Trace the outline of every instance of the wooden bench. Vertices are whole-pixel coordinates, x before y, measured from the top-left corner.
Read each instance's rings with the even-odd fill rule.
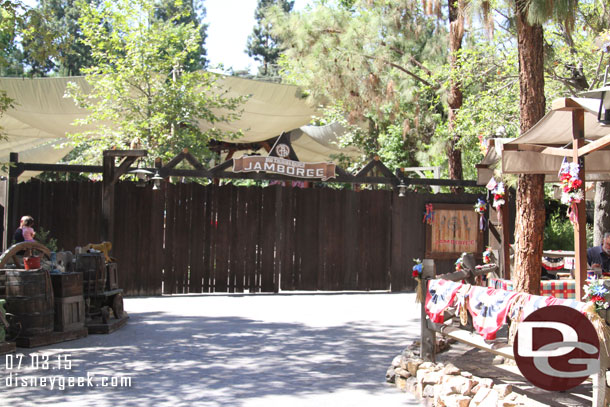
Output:
[[[428,280],[436,278],[434,261],[426,259],[423,263],[422,280],[420,296],[423,300],[421,304],[421,345],[420,354],[423,360],[435,362],[436,338],[437,333],[475,348],[514,360],[513,347],[508,342],[498,340],[492,343],[487,342],[476,332],[460,324],[460,328],[446,323],[435,323],[430,320],[425,309],[425,300],[427,292]],[[607,387],[606,374],[609,365],[608,361],[609,357],[605,347],[600,345],[600,371],[591,377],[593,384],[593,407],[604,407],[610,404],[606,404],[606,395],[610,395]],[[472,269],[443,275],[443,279],[450,281],[460,281],[464,279],[464,274],[473,278]],[[448,320],[452,321],[455,315]],[[469,319],[472,317],[469,312]]]

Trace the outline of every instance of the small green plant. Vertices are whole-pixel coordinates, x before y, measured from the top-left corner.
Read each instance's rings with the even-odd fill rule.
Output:
[[[546,224],[544,232],[544,241],[543,246],[545,250],[573,250],[574,246],[574,239],[573,226],[569,219],[561,214],[560,212],[556,212],[551,215]]]
[[[57,239],[53,238],[48,235],[50,235],[50,231],[46,230],[43,228],[39,228],[36,232],[36,234],[35,239],[40,243],[46,246],[50,250],[54,252],[58,252]]]

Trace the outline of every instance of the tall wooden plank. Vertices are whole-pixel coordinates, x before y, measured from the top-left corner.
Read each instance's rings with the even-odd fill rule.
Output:
[[[360,226],[359,203],[358,192],[347,190],[341,191],[343,213],[340,215],[343,217],[342,230],[343,250],[341,259],[343,267],[343,281],[340,283],[344,290],[356,290],[358,282],[357,264],[358,252],[358,236],[361,232]]]
[[[145,295],[162,295],[164,254],[165,256],[164,240],[165,206],[165,195],[166,183],[162,183],[162,187],[158,190],[151,191],[151,233],[150,237],[151,247],[149,272],[150,274],[149,285],[147,288]],[[122,272],[119,269],[119,274]]]
[[[176,186],[172,184],[168,184],[166,194],[166,216],[165,239],[165,255],[164,262],[163,285],[163,294],[171,294],[175,293],[175,283],[173,265],[174,240],[175,228],[175,218],[174,220],[176,203]]]
[[[190,247],[190,257],[189,261],[190,265],[190,270],[189,293],[202,293],[203,271],[203,254],[204,234],[205,210],[204,187],[199,184],[191,184],[192,192],[191,228]]]
[[[209,251],[206,265],[208,268],[208,282],[209,292],[215,292],[215,288],[216,272],[215,268],[216,248],[218,241],[218,231],[217,227],[218,221],[218,212],[219,192],[220,188],[214,184],[210,184],[207,188],[208,194],[208,203],[210,208],[209,215],[209,221],[207,225],[209,229],[208,242]]]
[[[275,243],[274,256],[273,285],[273,292],[279,292],[280,278],[283,266],[286,266],[283,263],[285,244],[284,245],[285,229],[285,216],[284,199],[286,187],[277,185],[274,187],[275,191],[275,203],[274,208],[275,212],[274,221],[275,219],[274,238]]]
[[[215,269],[215,292],[228,292],[230,237],[231,230],[230,219],[230,214],[232,205],[231,200],[233,187],[229,185],[225,185],[218,189],[218,218],[216,226]]]
[[[391,262],[390,266],[391,274],[391,291],[395,292],[402,291],[407,289],[407,273],[412,269],[408,267],[408,261],[406,257],[407,252],[405,248],[407,240],[408,229],[405,226],[405,220],[407,215],[406,210],[408,202],[407,197],[399,197],[397,193],[393,193],[391,204],[391,222],[392,226],[391,249]]]
[[[272,187],[262,189],[262,207],[260,243],[261,249],[261,292],[274,292],[274,282],[275,236],[276,219],[275,218],[275,203],[276,189]]]
[[[261,226],[263,222],[262,207],[262,197],[263,189],[259,187],[249,187],[248,192],[246,230],[248,229],[246,245],[246,255],[249,266],[246,280],[249,292],[260,292],[261,273],[261,255],[262,251],[261,238],[262,229]]]
[[[235,283],[234,292],[243,292],[246,285],[246,275],[247,269],[251,267],[247,257],[247,244],[249,235],[255,232],[246,227],[248,220],[247,206],[248,204],[248,192],[249,188],[245,187],[238,187],[236,190],[236,199],[234,203],[234,219],[232,219],[232,229],[231,268]]]
[[[238,187],[231,185],[230,190],[230,198],[229,219],[227,235],[228,239],[228,257],[227,261],[228,275],[228,284],[227,291],[233,294],[236,290],[238,275],[239,262],[243,259],[239,254],[239,246],[237,241],[238,225],[238,219],[239,200]]]
[[[191,229],[190,220],[191,204],[189,184],[178,184],[180,189],[180,199],[177,212],[178,223],[179,227],[175,242],[180,242],[174,245],[175,251],[175,255],[174,260],[176,264],[175,269],[176,269],[178,289],[178,293],[188,293],[188,262],[189,256],[190,238],[189,234]]]
[[[283,245],[282,258],[282,268],[280,278],[281,290],[295,290],[295,250],[294,246],[295,240],[295,203],[296,191],[300,188],[286,188],[284,191],[284,204],[283,208],[284,212],[283,216],[284,222],[284,232],[281,244]]]
[[[295,289],[300,290],[316,290],[317,286],[319,250],[317,240],[312,236],[317,236],[318,230],[318,215],[319,189],[303,189],[297,191],[296,211],[297,215],[295,228],[296,246],[296,254],[298,269],[298,279],[295,278]]]

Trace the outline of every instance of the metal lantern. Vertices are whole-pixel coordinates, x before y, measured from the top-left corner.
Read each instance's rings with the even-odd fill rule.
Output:
[[[400,184],[398,186],[398,196],[401,197],[405,197],[407,188],[407,185],[401,180]]]
[[[160,176],[158,170],[151,179],[153,182],[153,190],[159,190],[160,188],[160,183],[164,178]]]

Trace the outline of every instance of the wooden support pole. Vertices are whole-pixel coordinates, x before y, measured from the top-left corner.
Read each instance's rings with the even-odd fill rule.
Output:
[[[421,274],[422,281],[420,285],[421,295],[422,301],[420,318],[421,326],[420,357],[425,361],[435,362],[436,338],[435,332],[428,327],[428,320],[425,308],[425,301],[427,290],[427,284],[429,280],[435,278],[436,274],[434,260],[430,259],[424,259],[422,263],[423,264],[422,275]]]
[[[17,211],[19,205],[17,193],[18,178],[19,174],[18,168],[19,160],[19,153],[11,152],[9,156],[10,164],[9,171],[8,190],[7,192],[8,196],[7,203],[9,208],[5,208],[6,218],[6,228],[5,233],[6,237],[3,249],[5,249],[10,246],[13,238],[13,233],[18,224],[17,219],[19,215],[16,211]]]
[[[502,239],[502,256],[503,274],[502,278],[509,280],[512,278],[511,273],[510,248],[510,228],[509,209],[508,205],[509,195],[508,191],[505,191],[505,204],[500,207],[499,211],[501,219]]]
[[[114,234],[114,196],[115,184],[114,180],[115,176],[115,155],[107,154],[107,150],[103,152],[103,169],[102,192],[102,241],[109,241],[113,242]]]
[[[585,145],[584,132],[584,109],[574,109],[572,113],[573,158],[573,162],[578,163],[580,168],[579,177],[583,182],[581,188],[583,192],[583,198],[580,203],[575,204],[577,221],[574,225],[575,274],[576,298],[579,302],[584,294],[583,286],[587,276],[586,237],[586,211],[584,195],[585,179],[584,157],[579,157],[577,149]]]

